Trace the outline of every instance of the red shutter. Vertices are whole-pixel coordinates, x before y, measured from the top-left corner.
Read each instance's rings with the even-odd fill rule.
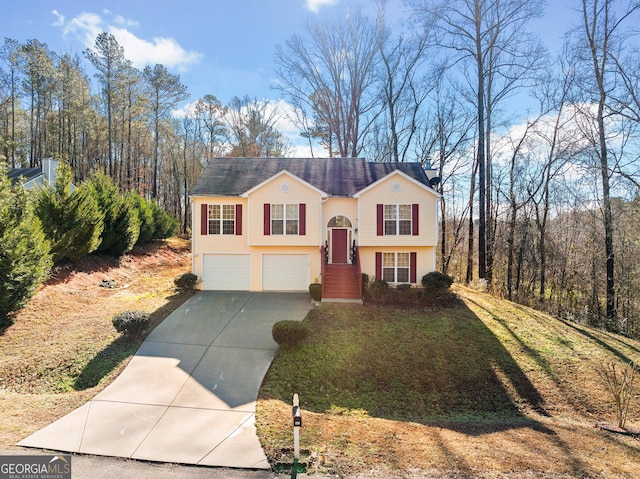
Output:
[[[412,235],[416,236],[417,235],[419,234],[419,205],[417,204],[412,204]]]
[[[299,205],[299,235],[306,235],[306,204],[302,203],[300,204]]]
[[[270,224],[271,220],[270,215],[270,204],[264,204],[264,216],[263,220],[264,226],[264,235],[266,236],[270,235]]]
[[[378,280],[382,280],[382,252],[376,252],[375,255],[375,279]]]
[[[411,251],[410,256],[410,283],[417,283],[416,268],[417,270],[417,253]]]
[[[202,204],[201,207],[201,235],[207,235],[208,233],[208,205],[206,204]]]
[[[377,204],[376,206],[377,224],[377,236],[383,236],[384,234],[384,227],[383,210],[384,212],[383,204]]]
[[[242,204],[236,204],[235,209],[235,235],[242,235]]]

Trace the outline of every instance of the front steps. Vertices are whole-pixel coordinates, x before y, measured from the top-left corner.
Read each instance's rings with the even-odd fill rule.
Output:
[[[362,280],[360,275],[358,275],[356,266],[348,264],[328,264],[325,266],[324,277],[322,278],[323,288],[322,302],[357,302],[362,303],[360,285]]]

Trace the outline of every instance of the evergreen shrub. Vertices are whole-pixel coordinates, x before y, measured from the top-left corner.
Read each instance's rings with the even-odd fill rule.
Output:
[[[191,290],[195,288],[197,281],[197,276],[192,273],[185,273],[178,276],[174,279],[174,285],[178,288],[183,289],[187,289]]]
[[[118,313],[112,317],[112,324],[117,331],[128,336],[135,337],[142,333],[149,323],[150,317],[149,313],[137,310],[131,310]]]
[[[272,329],[272,335],[277,344],[285,348],[292,348],[298,345],[308,337],[308,327],[305,322],[292,320],[284,320],[275,323]]]
[[[422,285],[425,289],[437,290],[441,290],[448,289],[453,283],[453,278],[445,274],[440,272],[434,271],[427,274],[423,276],[421,281]]]

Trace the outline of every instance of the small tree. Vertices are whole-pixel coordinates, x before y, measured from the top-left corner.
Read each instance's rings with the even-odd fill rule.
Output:
[[[75,260],[96,250],[100,243],[100,236],[104,228],[103,215],[89,185],[83,184],[71,191],[71,168],[62,162],[58,167],[56,182],[54,186],[40,189],[37,193],[35,211],[41,222],[46,236],[51,242],[51,250],[54,262],[59,263],[66,260]]]
[[[170,237],[175,234],[178,226],[178,222],[175,217],[172,216],[168,213],[155,202],[149,202],[153,210],[154,228],[153,239],[162,239]]]
[[[615,409],[618,427],[621,429],[625,428],[631,400],[635,396],[636,386],[634,381],[637,368],[636,364],[631,362],[620,369],[614,362],[610,362],[603,368],[597,368],[596,370],[601,379],[602,379],[607,390],[613,397],[615,404]]]
[[[52,263],[50,251],[50,245],[42,229],[40,221],[33,211],[33,206],[22,184],[12,187],[6,175],[4,167],[0,167],[0,324],[6,324],[9,313],[16,311],[24,306],[34,294],[37,288],[48,276]]]
[[[147,243],[153,240],[155,231],[154,209],[152,203],[145,198],[141,196],[134,191],[132,191],[127,194],[130,198],[134,206],[136,207],[140,223],[140,232],[137,240],[137,244]]]
[[[140,232],[140,223],[137,210],[132,197],[121,195],[118,188],[111,178],[101,173],[96,173],[91,177],[90,182],[93,187],[95,197],[104,216],[104,229],[102,235],[102,241],[97,251],[120,256],[130,251],[136,243]]]

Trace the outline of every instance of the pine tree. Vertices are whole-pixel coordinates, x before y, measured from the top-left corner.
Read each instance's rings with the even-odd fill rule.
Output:
[[[6,324],[10,322],[8,318],[9,314],[20,309],[31,299],[37,288],[47,277],[52,265],[50,250],[50,244],[42,229],[40,221],[33,211],[33,206],[26,191],[21,184],[12,187],[6,175],[4,166],[0,166],[0,324]]]
[[[168,213],[155,202],[150,202],[153,210],[154,228],[153,239],[164,239],[170,237],[175,234],[178,226],[178,222],[176,218],[172,216]]]
[[[55,264],[75,260],[96,250],[100,243],[100,239],[104,226],[104,217],[89,184],[81,184],[71,192],[71,169],[66,163],[60,163],[57,172],[57,176],[55,185],[38,190],[36,201],[36,213],[39,217],[46,235],[51,242],[51,248]]]
[[[92,175],[90,181],[100,209],[104,216],[104,229],[101,237],[102,239],[97,251],[116,256],[120,256],[130,251],[136,243],[140,233],[140,222],[137,210],[133,200],[130,196],[123,196],[112,179],[100,172]]]
[[[140,223],[140,233],[137,242],[137,244],[147,243],[153,240],[155,231],[154,212],[152,205],[147,199],[141,196],[134,191],[130,191],[127,195],[130,197],[137,210]]]

